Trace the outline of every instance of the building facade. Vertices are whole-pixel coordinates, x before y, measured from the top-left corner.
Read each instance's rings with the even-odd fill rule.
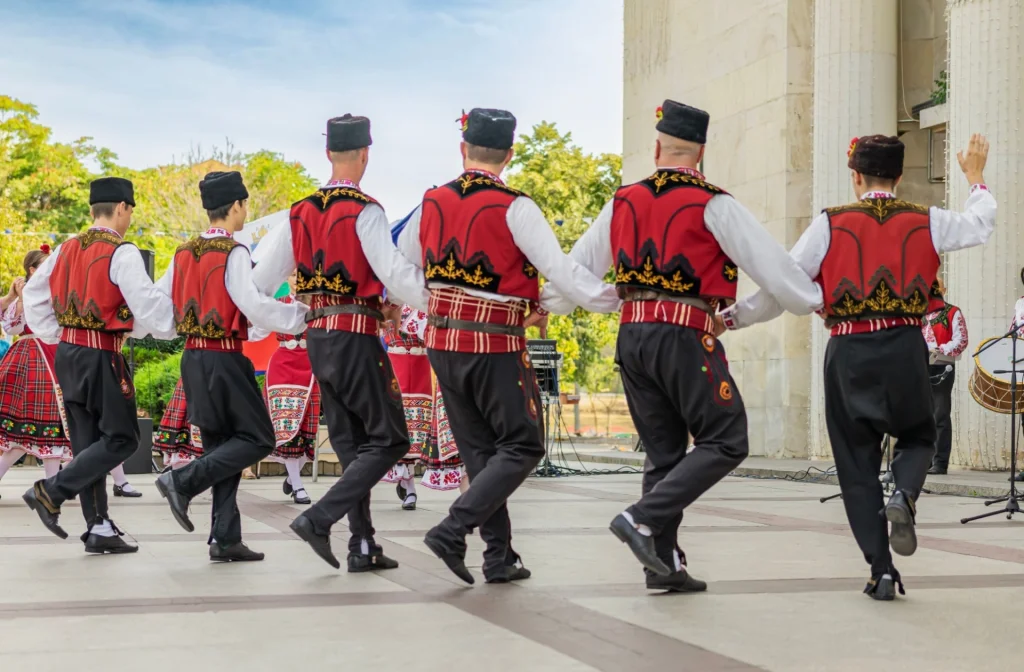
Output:
[[[971,132],[984,132],[993,144],[986,176],[1001,205],[997,232],[987,247],[949,255],[943,264],[950,300],[964,309],[973,344],[1006,331],[1020,287],[1024,230],[1015,226],[1018,196],[1010,184],[1024,157],[1018,136],[1024,53],[1018,38],[1024,17],[1024,2],[1010,0],[625,0],[623,178],[627,182],[643,178],[653,170],[654,109],[667,97],[708,109],[712,118],[704,169],[707,178],[741,200],[787,249],[794,244],[817,211],[854,199],[845,155],[852,137],[876,133],[899,134],[908,149],[900,197],[923,204],[961,207],[967,192],[952,149],[964,147]],[[774,322],[724,336],[730,362],[748,409],[752,454],[779,457],[828,457],[830,450],[825,429],[821,370],[828,335],[818,318],[787,315]],[[958,366],[954,408],[954,463],[981,468],[1005,468],[1009,458],[1007,419],[978,407],[967,390],[973,363],[967,356]],[[755,290],[751,281],[741,278],[740,295]],[[942,102],[948,80],[948,102]]]

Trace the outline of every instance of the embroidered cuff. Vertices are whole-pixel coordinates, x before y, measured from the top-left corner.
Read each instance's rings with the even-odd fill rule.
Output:
[[[738,330],[740,326],[737,321],[735,315],[735,310],[731,309],[728,309],[719,314],[727,330]]]
[[[973,195],[975,192],[980,190],[989,191],[989,189],[986,184],[976,184],[971,186],[969,191],[969,195]]]
[[[533,313],[534,312],[542,317],[548,316],[551,313],[538,305],[533,308]]]

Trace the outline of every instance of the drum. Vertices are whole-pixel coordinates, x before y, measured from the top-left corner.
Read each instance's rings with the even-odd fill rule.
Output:
[[[996,374],[992,371],[1003,371],[1012,369],[1013,355],[1013,345],[1010,338],[1004,337],[996,339],[986,339],[978,348],[989,347],[973,358],[976,365],[970,378],[969,387],[970,392],[975,401],[987,409],[999,413],[1010,414],[1012,409],[1011,392],[1011,374],[1007,373]],[[1024,412],[1024,362],[1018,364],[1017,399],[1017,413]],[[1024,356],[1024,342],[1018,349],[1018,359]]]

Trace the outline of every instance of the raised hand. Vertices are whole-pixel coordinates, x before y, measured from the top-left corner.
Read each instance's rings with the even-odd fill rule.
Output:
[[[973,134],[965,151],[958,152],[957,157],[961,169],[971,185],[984,183],[983,171],[987,162],[989,147],[989,142],[982,134]]]

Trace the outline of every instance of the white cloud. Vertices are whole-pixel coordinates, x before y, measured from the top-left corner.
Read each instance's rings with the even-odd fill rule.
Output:
[[[228,137],[240,152],[271,148],[305,164],[317,177],[327,177],[322,135],[325,119],[348,111],[372,117],[374,142],[365,188],[381,200],[394,218],[414,206],[426,188],[451,178],[459,170],[457,118],[463,107],[505,107],[518,115],[520,132],[543,120],[555,121],[589,151],[621,151],[622,0],[524,0],[484,5],[463,0],[443,2],[294,3],[295,13],[283,15],[243,3],[199,4],[143,0],[55,5],[39,0],[33,14],[0,8],[0,92],[36,104],[59,140],[87,135],[118,153],[122,162],[136,168],[168,162],[194,146],[222,145]]]

